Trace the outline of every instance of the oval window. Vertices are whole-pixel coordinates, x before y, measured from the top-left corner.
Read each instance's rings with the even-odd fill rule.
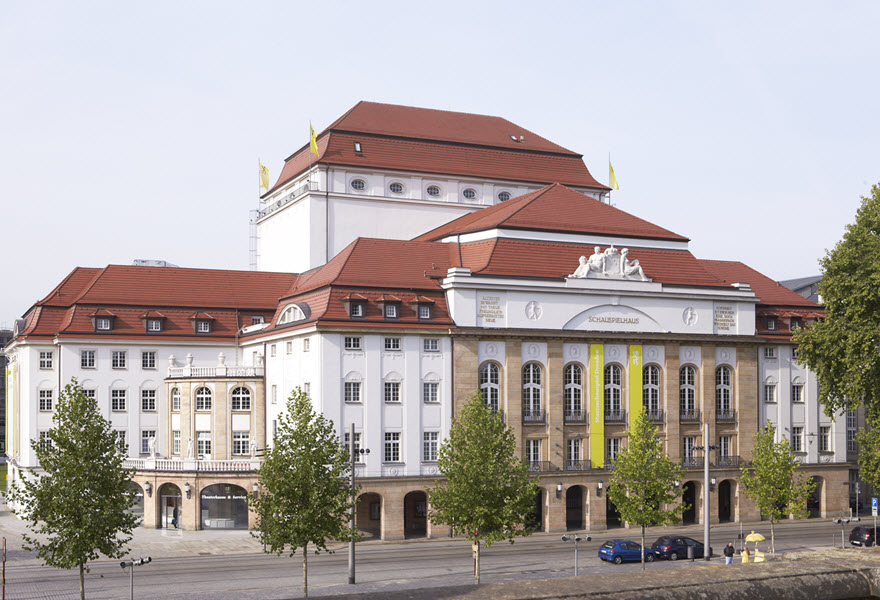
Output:
[[[440,196],[440,189],[437,185],[432,185],[427,187],[426,191],[429,196],[436,197]]]
[[[509,200],[511,196],[509,192],[503,191],[498,194],[498,200],[502,202]]]
[[[394,193],[399,194],[403,192],[404,188],[402,184],[398,182],[393,182],[389,187],[390,191]]]
[[[356,179],[351,182],[351,186],[354,190],[361,191],[365,189],[366,185],[364,181],[360,179]]]
[[[467,187],[462,193],[465,198],[469,200],[472,200],[476,198],[476,193],[474,189],[468,188]]]

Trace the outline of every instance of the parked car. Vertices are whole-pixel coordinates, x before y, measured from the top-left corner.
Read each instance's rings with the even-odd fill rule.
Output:
[[[600,546],[598,553],[600,559],[618,564],[620,564],[624,561],[641,561],[641,545],[633,541],[620,539],[613,539],[607,541]],[[644,558],[646,562],[651,562],[655,560],[655,552],[649,548],[644,549]]]
[[[691,538],[682,536],[661,536],[652,546],[653,551],[659,556],[673,561],[682,558],[688,558],[688,548],[693,546],[695,559],[704,557],[704,544]],[[712,549],[710,546],[709,551],[709,556],[712,556]]]
[[[858,526],[852,529],[849,540],[852,545],[867,546],[871,546],[875,545],[874,532],[873,528]]]

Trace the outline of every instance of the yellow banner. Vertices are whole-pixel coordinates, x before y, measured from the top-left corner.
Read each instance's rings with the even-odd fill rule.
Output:
[[[643,386],[643,354],[641,345],[630,345],[629,350],[629,423],[633,423],[643,410],[642,388]]]
[[[603,468],[605,455],[604,416],[604,346],[600,344],[591,344],[590,349],[590,357],[589,370],[591,407],[590,422],[590,454],[592,468]]]

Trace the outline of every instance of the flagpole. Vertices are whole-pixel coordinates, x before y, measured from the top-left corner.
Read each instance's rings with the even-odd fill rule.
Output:
[[[609,188],[608,198],[608,202],[609,206],[611,204],[610,195],[610,190],[612,187],[612,168],[610,158],[610,152],[609,150],[608,157],[609,182],[608,186]]]

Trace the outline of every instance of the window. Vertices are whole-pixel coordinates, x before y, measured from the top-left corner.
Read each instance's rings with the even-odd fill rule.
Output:
[[[251,410],[251,394],[249,389],[245,387],[236,387],[232,392],[231,396],[232,398],[232,411],[247,411]]]
[[[386,319],[397,319],[399,315],[399,308],[397,303],[386,303],[384,306],[384,315]]]
[[[250,442],[250,433],[246,431],[234,431],[233,433],[232,454],[239,456],[247,455],[251,452],[249,450]]]
[[[344,382],[344,402],[349,403],[357,403],[361,402],[361,382]]]
[[[360,179],[355,179],[351,181],[351,188],[356,191],[362,191],[366,189],[366,184],[364,180]]]
[[[765,358],[769,359],[776,358],[776,348],[773,346],[766,346],[768,347],[764,347],[763,352],[764,358]]]
[[[53,351],[40,351],[39,354],[39,369],[53,369]]]
[[[353,454],[356,463],[362,463],[363,461],[364,455],[360,453],[361,443],[361,433],[354,433],[354,454]],[[347,450],[351,446],[351,442],[350,433],[346,432],[344,435],[344,444]]]
[[[819,441],[819,452],[831,452],[831,426],[820,426]]]
[[[278,320],[278,324],[283,324],[303,320],[306,318],[305,314],[300,306],[294,304],[286,307],[282,313]]]
[[[45,412],[53,410],[53,390],[39,390],[39,410]]]
[[[150,440],[156,437],[156,430],[142,430],[141,449],[141,454],[146,454],[150,452]]]
[[[344,339],[344,350],[360,350],[362,349],[360,337],[352,337],[346,336]]]
[[[570,468],[575,467],[583,460],[582,449],[582,440],[579,438],[569,438],[567,441],[567,447],[566,454],[567,466]]]
[[[107,317],[96,317],[95,320],[95,329],[99,331],[107,331],[111,330],[111,319]]]
[[[127,355],[126,351],[112,351],[112,368],[117,369],[122,369],[126,368],[126,361]]]
[[[146,390],[141,390],[142,411],[156,411],[156,390]]]
[[[730,393],[731,375],[731,371],[729,367],[723,366],[716,369],[716,411],[722,413],[728,413],[731,409],[731,397]]]
[[[212,406],[212,393],[210,389],[206,387],[199,387],[196,391],[196,410],[202,411],[211,410]]]
[[[799,359],[799,353],[798,348],[793,348],[792,351],[792,357],[794,361],[798,361]]]
[[[435,185],[431,185],[426,188],[426,192],[428,196],[435,197],[439,197],[441,193],[440,187]]]
[[[846,415],[846,430],[847,450],[850,452],[857,452],[858,448],[856,440],[857,426],[857,415],[855,410],[847,410]]]
[[[399,351],[401,348],[401,338],[390,338],[386,337],[384,340],[384,349],[387,351]]]
[[[397,182],[394,182],[390,184],[389,188],[392,193],[399,194],[403,193],[404,189],[404,187],[401,183]]]
[[[356,142],[358,141],[354,142],[354,151],[358,153],[361,153],[362,151],[362,146],[361,142]]]
[[[265,322],[263,316],[252,316],[251,319],[251,324],[254,325],[262,324]]]
[[[541,440],[537,439],[527,439],[525,442],[525,462],[532,464],[540,462],[541,451]]]
[[[790,329],[793,331],[799,329],[801,325],[800,319],[796,317],[792,317],[790,320]]]
[[[116,437],[117,435],[116,443],[117,447],[122,454],[128,454],[128,447],[125,430],[116,430]]]
[[[493,363],[485,363],[480,367],[479,374],[479,382],[480,390],[484,400],[494,413],[498,411],[500,407],[500,370],[497,364]]]
[[[504,202],[509,200],[511,196],[509,192],[503,191],[499,193],[497,197],[500,202]]]
[[[695,458],[696,436],[685,436],[682,438],[683,444],[683,453],[682,457],[685,459],[691,459]]]
[[[146,332],[162,332],[162,319],[146,319]]]
[[[119,412],[126,410],[126,403],[127,397],[126,390],[122,389],[115,389],[111,391],[111,410]]]
[[[431,320],[431,306],[423,304],[418,306],[418,318],[421,320]]]
[[[462,194],[464,198],[468,200],[472,200],[476,198],[477,195],[475,190],[471,188],[466,188],[468,189],[463,190]]]
[[[271,404],[277,404],[277,400],[278,396],[277,391],[277,385],[273,384],[271,387]]]
[[[385,382],[384,387],[384,399],[386,403],[400,403],[400,382]]]
[[[196,320],[196,333],[211,333],[211,322],[206,320]]]
[[[613,462],[617,455],[620,451],[620,447],[621,442],[620,438],[609,438],[606,442],[606,458],[608,462]]]
[[[199,456],[209,456],[211,453],[211,436],[210,432],[200,431],[202,432],[197,432],[197,452]]]
[[[660,369],[655,365],[649,365],[644,367],[643,372],[643,403],[644,409],[650,413],[657,414],[659,410],[659,399]]]
[[[83,394],[87,397],[93,400],[97,399],[96,398],[96,390],[94,389],[83,389]]]
[[[181,445],[181,432],[178,430],[172,430],[172,455],[180,455]]]
[[[44,450],[53,448],[51,437],[49,431],[39,431],[39,447]]]
[[[522,394],[523,404],[523,416],[539,416],[542,410],[541,401],[541,369],[539,365],[535,363],[528,363],[523,369],[523,390]]]
[[[156,369],[156,351],[146,351],[142,353],[142,369]]]
[[[293,342],[291,341],[287,341],[285,347],[285,351],[287,355],[288,355],[292,354],[293,350]]]
[[[181,407],[181,394],[179,388],[176,387],[171,390],[171,410],[174,412],[179,412]]]
[[[310,338],[303,338],[302,343],[303,347],[302,348],[303,352],[309,352],[310,350]]]
[[[439,433],[435,431],[433,432],[423,432],[423,462],[435,462],[437,458],[438,443]]]
[[[682,415],[690,415],[695,413],[696,409],[695,393],[696,387],[696,369],[692,366],[685,366],[680,369],[680,378],[679,382],[680,386],[680,410]]]
[[[428,403],[435,403],[439,402],[439,397],[438,392],[439,388],[439,384],[434,382],[423,382],[423,402]]]
[[[400,462],[400,432],[386,432],[384,435],[384,462],[391,463]]]
[[[776,330],[776,319],[771,317],[766,318],[767,329],[768,331],[772,331]]]
[[[277,353],[277,345],[275,344],[271,344],[270,347],[270,357],[276,357]]]
[[[776,384],[764,384],[764,398],[766,403],[776,403]]]
[[[359,318],[364,317],[365,313],[365,307],[363,302],[350,302],[350,316]]]
[[[81,350],[81,369],[91,369],[95,368],[95,350]]]
[[[615,416],[621,414],[621,370],[620,366],[611,364],[605,367],[604,374],[604,410],[606,415]]]
[[[439,340],[434,338],[427,338],[423,340],[423,352],[439,352]]]
[[[579,418],[583,411],[583,370],[581,366],[574,364],[570,364],[564,368],[564,405],[565,415],[571,418]]]
[[[719,437],[719,441],[718,448],[720,457],[731,457],[731,436],[727,435],[723,435]]]
[[[791,440],[791,447],[794,452],[804,452],[803,433],[803,426],[793,426],[791,430],[792,435]]]
[[[307,396],[305,397],[311,398],[311,391],[310,382],[304,382],[302,388],[303,393]]]

